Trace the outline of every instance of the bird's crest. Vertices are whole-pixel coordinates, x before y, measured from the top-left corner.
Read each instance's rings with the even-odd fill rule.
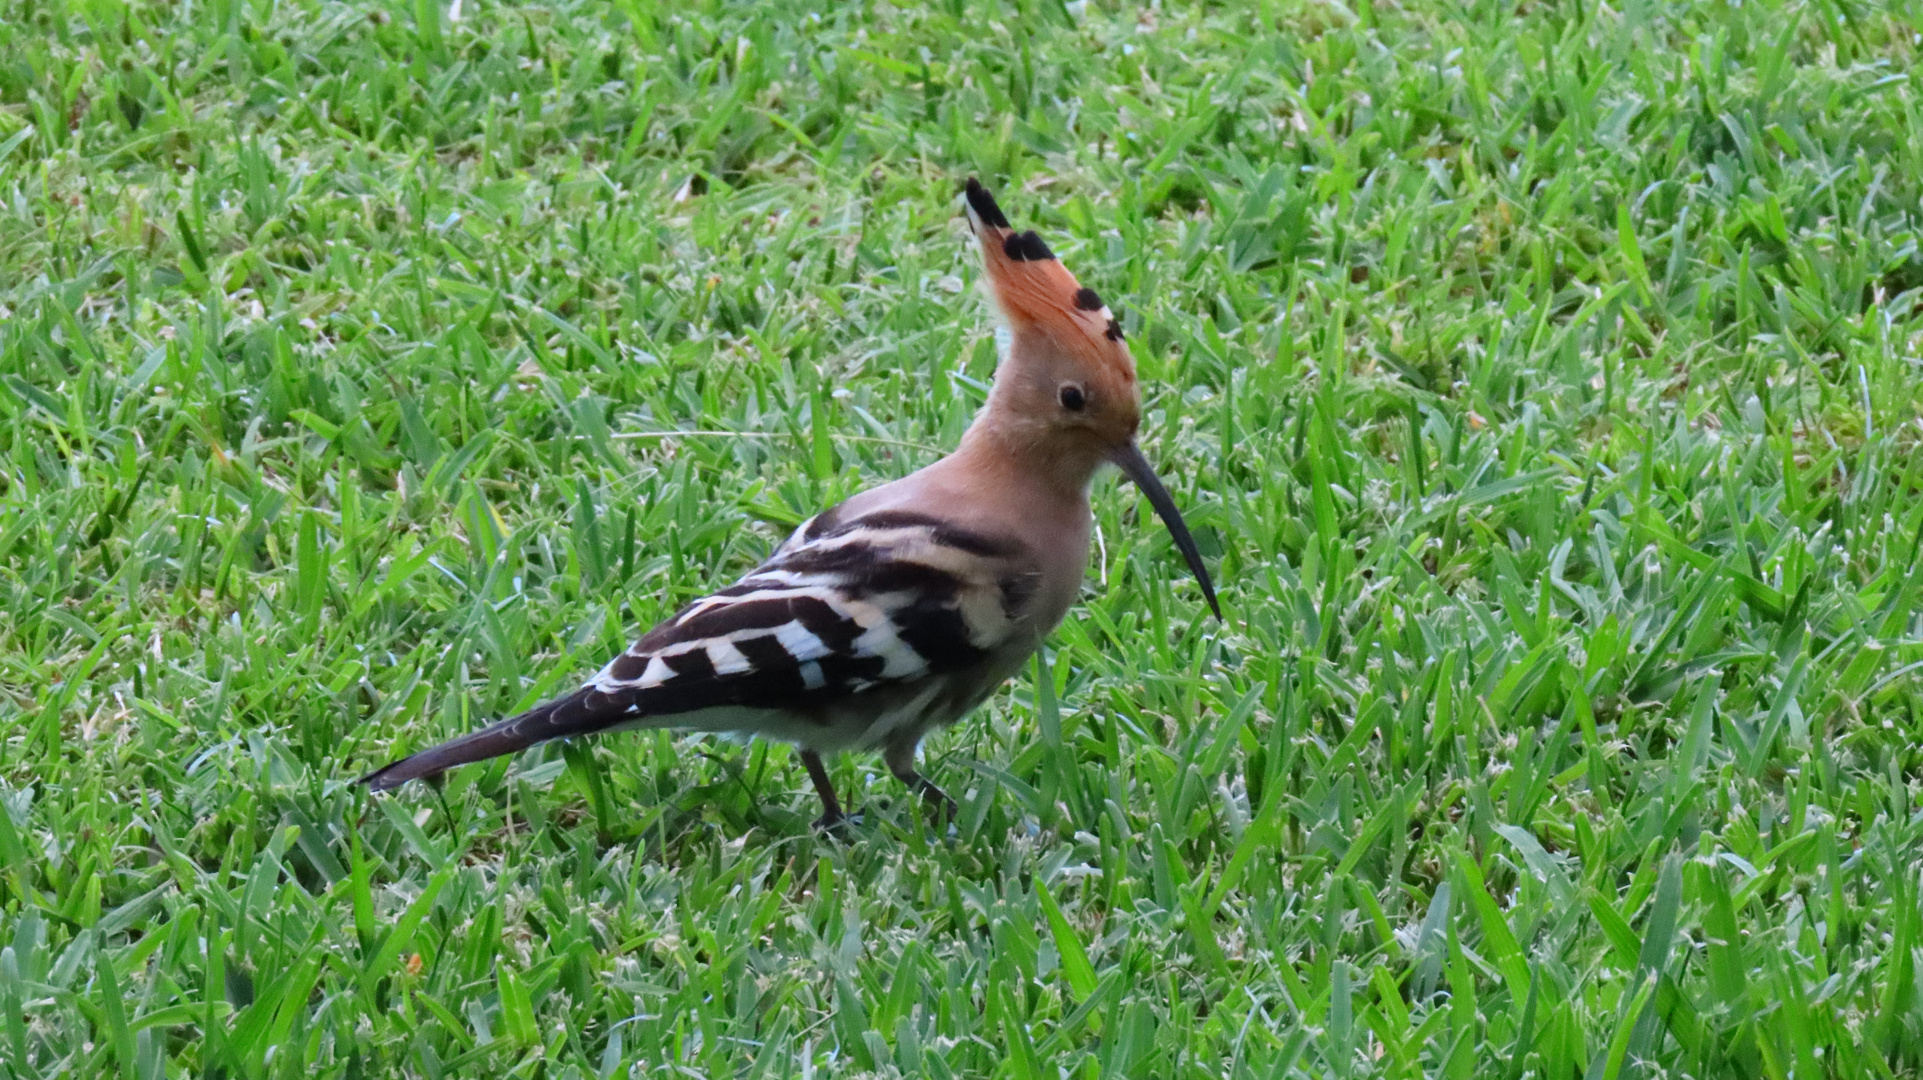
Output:
[[[1009,324],[1018,349],[1025,338],[1044,336],[1056,349],[1097,369],[1134,382],[1135,370],[1119,322],[1094,290],[1081,286],[1035,231],[1016,232],[992,195],[976,178],[969,178],[965,189],[968,219],[981,244],[990,296]]]

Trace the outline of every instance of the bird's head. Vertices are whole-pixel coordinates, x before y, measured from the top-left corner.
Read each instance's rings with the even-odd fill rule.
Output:
[[[968,219],[982,246],[988,294],[1007,325],[1011,339],[1007,357],[997,372],[990,408],[1028,439],[1045,443],[1053,454],[1104,460],[1112,447],[1132,442],[1139,425],[1141,405],[1135,365],[1118,321],[1094,290],[1080,285],[1035,231],[1015,232],[988,189],[971,177],[966,188]]]
[[[1141,488],[1170,530],[1219,618],[1220,612],[1208,574],[1179,511],[1135,443],[1142,408],[1135,365],[1118,320],[1094,290],[1080,285],[1035,231],[1016,232],[990,192],[972,177],[966,184],[967,218],[982,247],[988,294],[1010,330],[1010,347],[997,373],[984,418],[1038,466],[1053,470],[1072,483],[1085,484],[1100,463],[1114,463]]]

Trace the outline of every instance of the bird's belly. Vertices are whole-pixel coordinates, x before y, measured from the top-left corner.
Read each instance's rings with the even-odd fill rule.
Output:
[[[878,747],[901,742],[916,743],[928,732],[960,721],[1014,674],[1034,651],[1037,641],[1006,644],[972,667],[929,678],[928,685],[917,690],[904,701],[874,711],[858,741],[848,744],[848,748]]]
[[[827,753],[878,748],[897,742],[915,742],[928,732],[961,720],[1021,667],[1034,648],[1033,644],[1005,646],[969,668],[941,673],[904,685],[855,694],[814,709],[771,709],[725,706],[666,716],[656,716],[621,725],[617,729],[651,728],[764,737]]]

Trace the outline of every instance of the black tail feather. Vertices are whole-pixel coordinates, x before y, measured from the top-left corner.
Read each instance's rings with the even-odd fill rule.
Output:
[[[540,742],[604,730],[628,719],[623,708],[616,708],[616,702],[592,687],[586,687],[474,732],[460,736],[391,763],[362,777],[359,782],[376,791],[392,790],[410,780],[435,776],[450,768],[523,750]]]

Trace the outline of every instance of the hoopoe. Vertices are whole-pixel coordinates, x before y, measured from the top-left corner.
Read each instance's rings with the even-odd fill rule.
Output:
[[[1034,231],[1016,233],[988,190],[973,178],[965,185],[968,221],[981,246],[989,290],[1012,335],[987,400],[954,453],[904,478],[864,491],[802,523],[768,560],[734,584],[689,605],[647,633],[574,692],[387,765],[362,779],[376,791],[552,739],[629,728],[665,728],[760,735],[794,744],[824,806],[817,827],[835,828],[845,819],[821,755],[878,748],[891,772],[937,811],[953,811],[953,800],[915,770],[916,753],[925,733],[961,719],[1020,668],[1065,615],[1083,580],[1091,539],[1090,481],[1103,463],[1113,463],[1140,488],[1166,524],[1218,618],[1221,613],[1208,573],[1175,503],[1135,444],[1141,409],[1134,363],[1118,322],[1093,289],[1082,287]]]

